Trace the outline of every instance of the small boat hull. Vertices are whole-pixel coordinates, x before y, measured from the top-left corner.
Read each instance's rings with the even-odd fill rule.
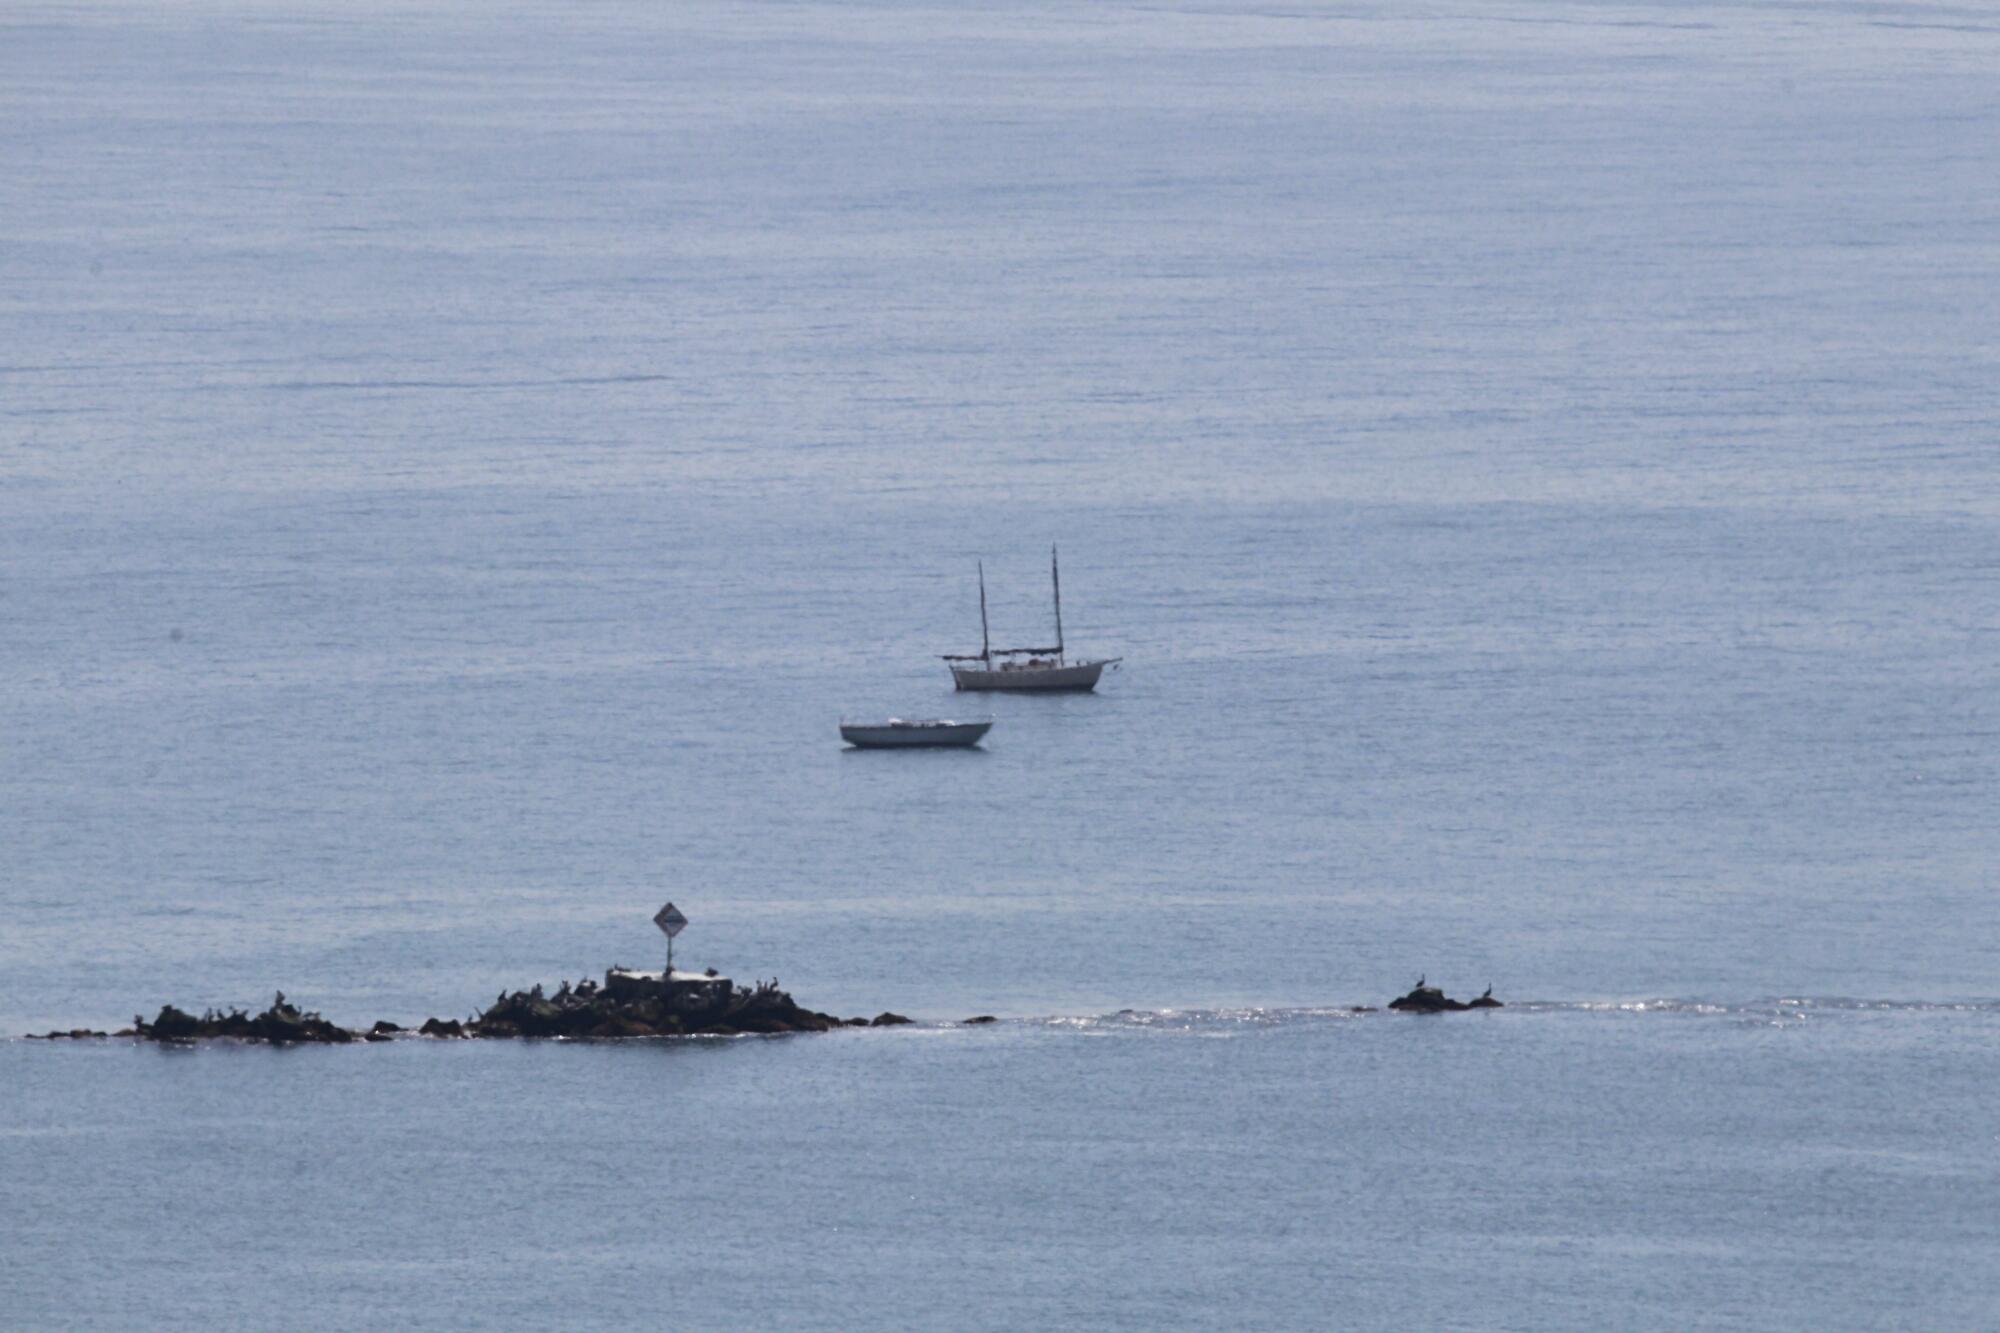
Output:
[[[989,721],[961,723],[951,722],[915,725],[861,724],[840,724],[842,739],[855,747],[870,749],[909,748],[962,748],[975,746],[994,725]]]
[[[1116,659],[1052,665],[950,666],[955,685],[959,691],[1058,692],[1088,692],[1094,690],[1105,667]]]

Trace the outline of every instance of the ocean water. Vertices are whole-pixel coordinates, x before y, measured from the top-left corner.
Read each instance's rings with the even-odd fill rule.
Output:
[[[0,1317],[18,1328],[690,1326],[833,1328],[1983,1328],[1999,1324],[2000,680],[2000,8],[1987,4],[1517,1],[1344,5],[82,3],[0,8]],[[465,1014],[502,989],[660,959],[650,914],[670,897],[692,917],[677,958],[783,984],[815,1009],[912,1014],[916,1027],[775,1040],[173,1051],[20,1041],[24,1032],[287,995],[348,1024]],[[1070,648],[1125,660],[1089,697],[955,697],[938,654],[977,647],[976,561],[984,559],[996,641],[1042,641],[1053,543],[1061,544]],[[981,751],[890,755],[841,749],[840,716],[993,714]],[[1419,976],[1511,1007],[1436,1020],[1368,1013]]]

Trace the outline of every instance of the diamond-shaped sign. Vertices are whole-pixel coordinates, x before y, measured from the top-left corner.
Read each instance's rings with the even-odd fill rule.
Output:
[[[656,926],[672,940],[688,923],[688,919],[670,901],[652,918]]]

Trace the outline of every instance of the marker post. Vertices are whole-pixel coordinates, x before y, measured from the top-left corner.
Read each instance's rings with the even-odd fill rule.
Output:
[[[663,984],[670,984],[673,968],[672,964],[673,942],[675,937],[688,924],[688,920],[670,900],[653,918],[654,923],[667,937],[668,949],[666,970],[662,977]]]

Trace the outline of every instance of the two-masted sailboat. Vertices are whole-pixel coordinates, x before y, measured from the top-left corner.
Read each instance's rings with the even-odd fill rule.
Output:
[[[1085,692],[1094,690],[1104,669],[1123,659],[1067,660],[1063,643],[1059,570],[1055,549],[1052,545],[1051,563],[1055,618],[1056,642],[1052,647],[991,649],[982,561],[979,566],[980,609],[982,630],[982,652],[977,655],[941,655],[948,665],[958,691],[1062,691]]]

